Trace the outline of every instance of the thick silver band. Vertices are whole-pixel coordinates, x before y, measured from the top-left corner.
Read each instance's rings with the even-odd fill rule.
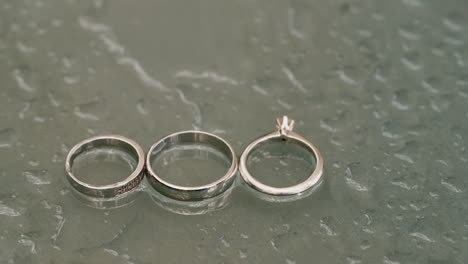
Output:
[[[294,195],[299,194],[319,184],[323,173],[323,159],[318,149],[309,141],[293,131],[294,120],[289,120],[285,115],[282,119],[277,119],[277,130],[271,133],[265,135],[255,140],[249,144],[243,152],[240,158],[239,170],[244,181],[250,186],[260,192],[271,195],[279,196]],[[284,141],[284,142],[298,145],[309,151],[314,157],[316,161],[316,165],[314,170],[310,176],[303,182],[293,186],[279,188],[266,185],[260,182],[251,175],[247,167],[247,159],[251,152],[263,144],[267,144],[275,141],[276,140]]]
[[[233,183],[238,166],[237,157],[232,147],[223,139],[213,134],[200,131],[181,131],[167,136],[152,145],[147,154],[146,163],[148,174],[148,178],[151,185],[159,192],[173,199],[185,201],[193,201],[207,199],[215,196],[227,190]],[[181,186],[167,182],[157,175],[151,165],[152,159],[174,146],[182,144],[189,144],[191,143],[200,143],[209,145],[219,151],[231,161],[231,165],[226,174],[217,180],[208,184],[199,186]]]
[[[101,198],[110,198],[127,192],[138,186],[144,177],[144,159],[144,152],[138,144],[132,140],[122,136],[116,135],[100,135],[81,141],[71,149],[67,156],[65,165],[66,175],[68,180],[75,189],[84,194]],[[103,146],[114,146],[124,150],[137,161],[137,165],[133,172],[125,179],[114,184],[102,185],[95,185],[83,182],[75,177],[72,172],[72,169],[74,161],[82,152]]]

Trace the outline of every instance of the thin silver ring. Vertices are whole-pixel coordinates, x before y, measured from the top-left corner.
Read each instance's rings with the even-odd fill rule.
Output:
[[[299,194],[319,184],[323,174],[323,167],[324,161],[318,149],[313,144],[303,137],[293,131],[294,121],[285,116],[281,119],[277,119],[277,130],[259,138],[250,143],[243,152],[240,158],[239,170],[243,179],[248,185],[256,190],[269,195],[280,196],[294,195]],[[247,163],[247,159],[251,152],[263,144],[268,144],[267,140],[271,142],[278,139],[288,143],[296,144],[308,150],[314,157],[316,161],[316,165],[314,170],[310,176],[304,181],[296,185],[287,187],[273,187],[262,183],[253,177],[249,171],[246,164]]]
[[[173,133],[161,139],[151,146],[147,154],[146,163],[148,174],[148,178],[150,183],[156,190],[165,195],[176,200],[189,201],[203,200],[217,196],[227,190],[233,183],[238,166],[237,157],[232,147],[223,139],[213,134],[201,131],[194,131],[190,130]],[[180,144],[191,144],[193,143],[199,143],[209,145],[219,151],[230,160],[231,164],[226,174],[217,180],[208,184],[199,186],[190,186],[190,187],[173,184],[161,178],[154,170],[151,165],[152,159],[169,149]]]
[[[144,176],[144,159],[144,152],[140,146],[135,141],[119,135],[101,135],[89,138],[78,143],[71,149],[66,158],[65,167],[67,178],[73,187],[81,193],[95,197],[104,198],[114,197],[130,191],[139,185]],[[117,147],[123,149],[129,154],[138,162],[136,167],[132,173],[125,179],[116,183],[105,185],[97,185],[86,183],[76,178],[72,172],[73,163],[80,154],[91,149],[100,147],[102,146]]]

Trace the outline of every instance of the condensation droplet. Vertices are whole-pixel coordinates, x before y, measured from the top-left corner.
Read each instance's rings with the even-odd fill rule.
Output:
[[[104,109],[103,102],[96,100],[91,102],[79,105],[80,106],[75,107],[74,112],[75,115],[82,119],[94,121],[96,121],[100,120],[99,114],[100,115],[101,115]]]
[[[20,212],[4,204],[0,201],[0,215],[8,216],[13,217],[22,215],[20,213]]]
[[[450,183],[443,179],[442,181],[441,179],[441,184],[444,186],[450,191],[454,193],[460,193],[463,191],[454,185]]]
[[[239,252],[239,257],[242,259],[244,259],[248,257],[247,250],[248,249],[241,249],[237,252]]]
[[[406,90],[399,90],[395,92],[392,101],[392,106],[400,110],[407,110],[409,109],[408,96],[408,91]]]
[[[331,217],[325,217],[320,220],[320,226],[327,236],[337,236],[338,234],[336,231],[336,225],[335,220]]]
[[[464,20],[463,16],[456,14],[452,14],[442,19],[442,22],[445,27],[450,30],[454,32],[458,32],[463,30],[463,28],[462,24],[467,22],[462,21]]]
[[[399,159],[407,162],[411,164],[415,163],[414,162],[408,155],[397,153],[395,153],[394,156]]]
[[[146,108],[144,99],[140,99],[137,104],[136,107],[139,113],[143,115],[148,115],[149,112],[148,111]]]
[[[0,130],[0,148],[7,148],[12,147],[13,143],[14,136],[15,134],[15,130],[12,128],[8,128]]]
[[[26,180],[32,184],[37,185],[46,185],[51,183],[50,181],[42,179],[47,175],[47,170],[25,170],[27,171],[23,171],[23,175],[26,179]]]
[[[402,64],[408,69],[412,71],[418,71],[422,69],[422,65],[418,62],[419,57],[418,56],[416,53],[409,53],[405,55],[401,58],[401,60]]]
[[[35,89],[29,84],[28,84],[24,78],[23,74],[21,73],[19,69],[15,69],[12,74],[14,79],[16,80],[18,87],[18,88],[22,90],[30,93],[35,91]]]
[[[368,177],[363,171],[360,164],[358,163],[353,163],[348,166],[345,171],[345,180],[347,185],[353,190],[360,192],[365,192],[369,191],[369,187],[358,181],[358,179],[359,179],[363,181],[368,181]]]
[[[422,233],[418,232],[414,232],[409,234],[411,236],[419,239],[426,242],[435,242],[431,239],[426,235]]]
[[[229,242],[227,241],[225,237],[221,237],[220,240],[223,246],[227,248],[229,248],[231,246]]]

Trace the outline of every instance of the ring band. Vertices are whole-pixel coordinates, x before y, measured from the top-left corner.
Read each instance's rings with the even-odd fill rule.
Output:
[[[152,145],[147,154],[146,163],[148,174],[148,178],[151,185],[159,192],[169,197],[177,200],[188,201],[202,200],[214,197],[227,190],[233,183],[238,166],[237,157],[232,147],[223,139],[213,134],[200,131],[181,131],[167,136]],[[226,174],[217,180],[208,184],[199,186],[181,186],[167,182],[157,175],[151,165],[152,159],[174,146],[182,144],[190,144],[192,143],[199,143],[209,145],[219,151],[230,160],[231,164]]]
[[[139,185],[139,184],[144,177],[144,153],[141,147],[134,141],[125,137],[117,135],[102,135],[89,138],[80,142],[71,149],[67,156],[65,166],[67,178],[73,187],[81,193],[92,196],[102,198],[110,198],[130,191]],[[75,177],[72,172],[72,169],[75,159],[82,153],[92,149],[107,146],[116,147],[122,149],[138,162],[136,167],[129,177],[116,183],[105,185],[95,185],[83,182]]]
[[[290,120],[285,116],[281,119],[277,119],[277,130],[259,138],[250,143],[243,152],[240,158],[239,170],[244,181],[250,186],[260,192],[271,195],[279,196],[283,196],[299,194],[317,185],[320,181],[323,174],[323,159],[318,149],[309,141],[293,131],[294,120]],[[260,182],[251,175],[246,165],[247,159],[251,152],[262,145],[274,142],[276,140],[280,140],[288,144],[295,144],[309,151],[314,156],[316,163],[315,169],[309,177],[305,181],[293,186],[279,188],[266,185]]]

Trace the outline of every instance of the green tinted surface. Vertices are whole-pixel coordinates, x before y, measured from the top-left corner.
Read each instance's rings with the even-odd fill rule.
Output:
[[[468,232],[468,1],[452,0],[273,1],[261,0],[218,1],[38,0],[2,0],[0,4],[0,178],[0,263],[353,263],[468,263]],[[121,134],[135,140],[146,150],[162,136],[181,130],[200,129],[220,135],[232,144],[238,155],[251,140],[274,129],[275,118],[284,114],[296,120],[296,131],[313,142],[321,151],[325,161],[325,180],[315,192],[301,200],[285,203],[264,201],[237,182],[224,208],[196,216],[181,215],[160,206],[147,194],[152,191],[145,181],[135,202],[115,209],[95,209],[76,198],[64,175],[64,163],[67,152],[76,143],[90,136],[105,133]],[[299,179],[310,170],[306,162],[293,162],[281,153],[285,163],[297,165],[292,181],[270,181],[288,183]],[[271,175],[283,176],[271,164]],[[257,171],[268,174],[268,168],[263,167]]]

